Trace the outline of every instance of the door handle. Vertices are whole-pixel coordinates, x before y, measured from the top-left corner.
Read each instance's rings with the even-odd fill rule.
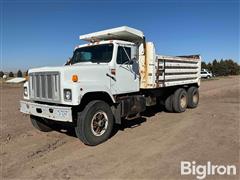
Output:
[[[107,76],[114,80],[115,82],[116,80],[116,78],[107,73],[106,72],[106,76]]]

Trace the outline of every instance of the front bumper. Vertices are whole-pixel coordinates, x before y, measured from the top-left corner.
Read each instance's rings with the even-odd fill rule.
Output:
[[[67,122],[72,122],[72,109],[71,107],[63,106],[58,106],[48,105],[36,103],[31,102],[27,101],[20,101],[20,111],[23,113],[33,115],[40,117],[45,118],[52,120]]]

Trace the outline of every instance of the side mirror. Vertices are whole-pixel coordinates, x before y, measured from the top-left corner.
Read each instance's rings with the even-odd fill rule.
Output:
[[[129,61],[129,64],[132,64],[136,62],[137,60],[137,58],[135,57],[133,58]]]
[[[134,60],[132,59],[128,61],[128,64],[133,64],[134,62]]]
[[[137,58],[135,57],[132,58],[133,61],[137,61]]]

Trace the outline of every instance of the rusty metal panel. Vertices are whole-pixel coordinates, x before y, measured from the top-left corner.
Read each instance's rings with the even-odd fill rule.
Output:
[[[140,88],[145,89],[152,88],[156,88],[156,75],[155,77],[156,72],[156,68],[157,62],[155,50],[154,44],[151,42],[147,42],[145,45],[145,56],[142,56],[140,59],[140,69],[141,79]]]
[[[189,84],[196,83],[197,82],[195,78],[194,80],[185,80],[175,81],[165,82],[165,87],[173,86],[178,85]]]
[[[147,64],[145,58],[146,60],[145,46],[146,45],[142,43],[139,47],[139,65],[140,81],[140,88],[145,88],[147,85]]]
[[[168,75],[165,75],[165,77],[162,76],[158,79],[161,80],[165,80],[165,81],[169,80],[173,80],[186,79],[190,79],[188,78],[194,79],[198,78],[198,75],[196,74],[183,74],[185,75],[179,74],[170,75],[172,74]]]

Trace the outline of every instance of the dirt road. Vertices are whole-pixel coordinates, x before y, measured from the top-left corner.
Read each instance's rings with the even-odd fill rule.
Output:
[[[156,108],[151,109],[143,118],[125,123],[121,126],[119,131],[108,141],[95,147],[88,147],[81,143],[75,136],[71,129],[65,132],[58,132],[42,133],[33,128],[29,121],[29,117],[24,115],[19,112],[19,101],[22,95],[22,90],[18,87],[3,86],[1,89],[1,135],[0,141],[1,145],[1,168],[0,172],[3,179],[94,179],[98,178],[107,179],[192,179],[196,176],[180,176],[180,162],[184,160],[187,161],[195,161],[199,164],[206,164],[208,160],[216,164],[224,164],[222,165],[234,164],[240,167],[239,160],[239,148],[240,86],[240,77],[229,77],[216,80],[202,82],[200,90],[201,97],[199,107],[180,114],[162,112]],[[209,176],[208,179],[238,179],[238,176]]]

